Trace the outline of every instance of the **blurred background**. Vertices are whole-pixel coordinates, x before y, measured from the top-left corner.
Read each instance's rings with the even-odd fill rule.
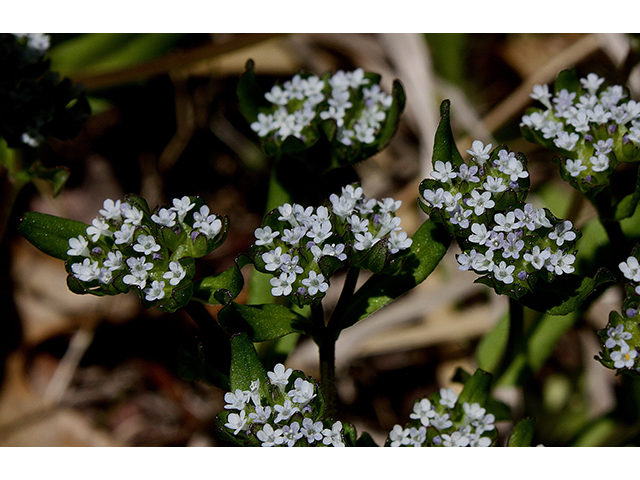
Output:
[[[140,193],[153,206],[183,195],[201,195],[214,212],[230,216],[231,230],[223,246],[200,261],[199,274],[208,275],[230,267],[238,253],[248,250],[264,212],[270,165],[238,108],[234,89],[248,59],[253,59],[258,80],[266,89],[302,69],[314,73],[361,68],[381,74],[387,92],[397,77],[406,89],[407,104],[398,133],[387,149],[356,167],[368,198],[392,197],[402,200],[402,227],[411,233],[426,219],[417,206],[418,183],[430,173],[432,144],[442,99],[451,99],[452,127],[462,153],[477,139],[525,153],[532,179],[532,202],[585,229],[584,249],[593,249],[606,240],[587,205],[575,201],[572,188],[561,182],[551,154],[519,138],[520,117],[532,103],[529,94],[536,83],[551,83],[562,68],[577,68],[581,75],[593,72],[612,80],[627,69],[632,99],[640,98],[640,71],[626,68],[634,37],[618,34],[227,34],[119,34],[51,35],[51,69],[85,86],[93,112],[75,140],[51,140],[37,152],[44,166],[67,166],[72,173],[63,192],[55,198],[36,184],[23,189],[14,207],[1,252],[0,356],[2,376],[0,396],[0,446],[222,446],[215,433],[214,418],[224,405],[224,393],[185,366],[185,351],[197,343],[198,328],[184,311],[169,314],[143,309],[134,294],[106,298],[73,295],[66,287],[63,262],[44,255],[19,236],[15,227],[24,211],[35,210],[91,223],[105,198],[121,198],[128,193]],[[495,346],[508,302],[483,285],[473,284],[474,274],[458,271],[453,246],[435,272],[413,292],[342,333],[336,348],[340,420],[352,422],[382,445],[393,424],[407,422],[415,399],[444,387],[460,388],[451,380],[457,368],[490,370],[496,365]],[[501,380],[495,396],[511,408],[514,418],[536,417],[536,442],[548,445],[605,445],[636,441],[639,431],[635,396],[625,404],[623,381],[593,359],[599,349],[596,331],[606,326],[609,311],[620,309],[621,293],[613,286],[584,313],[536,320],[533,357],[521,359]],[[317,348],[310,340],[291,336],[271,348],[290,366],[318,378]],[[498,430],[508,434],[511,424],[503,421]]]

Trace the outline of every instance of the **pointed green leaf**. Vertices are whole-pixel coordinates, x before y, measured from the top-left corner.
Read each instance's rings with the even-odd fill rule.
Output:
[[[615,281],[613,275],[607,270],[602,267],[593,278],[580,276],[575,274],[566,274],[557,276],[555,280],[549,283],[542,281],[536,283],[534,292],[529,293],[517,299],[524,305],[534,310],[552,315],[565,315],[579,308],[584,300],[603,284]]]
[[[440,121],[435,135],[433,153],[433,164],[437,161],[447,162],[451,162],[455,167],[459,167],[464,162],[457,148],[450,124],[450,100],[445,100],[441,103],[440,110]]]
[[[282,305],[273,304],[257,305],[244,305],[232,302],[219,312],[218,317],[221,326],[230,333],[246,332],[254,342],[261,342],[276,339],[291,333],[312,333],[313,327],[311,321]]]
[[[47,168],[40,165],[36,165],[32,172],[33,177],[43,180],[49,183],[53,190],[53,196],[56,197],[63,189],[69,177],[70,173],[68,168],[60,166],[59,167]]]
[[[69,239],[81,235],[85,235],[88,225],[80,222],[38,212],[26,212],[18,226],[19,232],[31,243],[37,248],[43,252],[55,258],[67,261],[68,257],[67,252],[69,248]]]
[[[229,382],[231,392],[237,389],[244,390],[250,390],[251,383],[256,380],[260,380],[260,385],[259,389],[262,396],[270,398],[269,391],[269,382],[266,370],[262,364],[258,356],[252,341],[246,333],[240,333],[231,337],[231,362]]]
[[[471,377],[466,380],[464,387],[458,398],[458,403],[463,404],[464,402],[473,403],[478,403],[481,405],[486,405],[489,396],[492,380],[492,375],[478,368]]]
[[[627,218],[631,217],[634,213],[636,209],[638,202],[640,199],[640,169],[638,169],[638,173],[635,187],[633,193],[630,194],[621,199],[621,201],[617,204],[615,208],[614,219],[617,221]]]
[[[533,440],[534,430],[534,419],[527,418],[520,421],[514,426],[507,442],[507,447],[530,447]]]
[[[194,283],[194,297],[204,303],[214,305],[218,304],[227,305],[240,294],[244,286],[244,278],[240,270],[250,263],[250,258],[246,255],[240,255],[236,260],[234,265],[228,269],[216,275],[206,277]]]

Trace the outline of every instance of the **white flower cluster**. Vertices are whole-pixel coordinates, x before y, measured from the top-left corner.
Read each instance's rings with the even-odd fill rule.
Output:
[[[272,372],[268,372],[270,396],[266,398],[260,394],[260,383],[258,379],[252,382],[249,390],[237,390],[225,394],[225,409],[232,411],[223,415],[224,427],[235,436],[251,444],[258,444],[263,447],[284,446],[322,446],[345,447],[341,421],[325,424],[320,418],[320,413],[316,406],[317,395],[315,383],[296,374],[291,379],[293,371],[281,364],[277,364]]]
[[[395,425],[389,434],[387,445],[393,447],[411,446],[415,447],[432,446],[457,447],[488,447],[493,443],[492,434],[484,435],[488,432],[495,432],[495,418],[493,414],[489,414],[480,404],[464,402],[461,410],[457,404],[459,398],[452,389],[442,388],[433,402],[426,398],[416,401],[410,417],[413,421],[411,425],[404,427],[400,425]]]
[[[27,47],[35,52],[40,55],[44,54],[49,49],[51,40],[49,35],[42,33],[12,33],[17,39],[25,41]]]
[[[222,232],[223,224],[219,217],[211,213],[205,204],[195,211],[196,201],[188,196],[174,199],[172,207],[156,209],[150,216],[139,203],[108,199],[103,202],[103,208],[99,210],[100,216],[94,219],[84,235],[69,239],[70,272],[84,287],[102,293],[117,294],[135,287],[146,302],[159,302],[170,297],[174,290],[185,285],[189,278],[183,259],[197,256],[194,246],[198,236],[202,236],[208,241],[215,239]],[[171,249],[161,240],[173,235],[175,244]]]
[[[544,105],[547,110],[537,110],[523,116],[521,126],[527,127],[536,132],[567,156],[562,166],[570,176],[583,182],[585,186],[606,183],[607,175],[622,161],[629,161],[637,157],[636,146],[640,145],[640,104],[633,100],[627,100],[627,95],[622,86],[616,85],[601,88],[605,80],[590,72],[585,78],[580,78],[580,88],[576,91],[561,90],[552,94],[547,85],[535,85],[531,97]],[[623,149],[628,145],[634,149]]]
[[[297,74],[282,85],[276,85],[264,96],[272,105],[268,112],[259,113],[256,121],[251,124],[251,128],[261,137],[271,139],[281,144],[287,137],[293,136],[305,141],[312,123],[330,119],[334,119],[338,128],[337,137],[341,144],[349,146],[357,142],[364,144],[371,144],[385,119],[392,102],[392,97],[381,90],[379,85],[360,68],[350,72],[338,71],[333,76],[323,79],[314,75]]]
[[[401,219],[394,214],[402,202],[388,198],[378,201],[374,199],[367,200],[361,187],[349,185],[342,188],[342,195],[330,195],[330,206],[306,207],[296,204],[285,204],[277,208],[265,221],[272,226],[266,225],[255,230],[254,255],[264,271],[275,275],[270,281],[272,288],[271,293],[275,296],[295,295],[301,303],[307,303],[323,297],[329,286],[329,275],[321,269],[322,258],[332,257],[341,262],[356,262],[365,256],[374,246],[382,245],[391,256],[410,247],[413,242],[400,227]]]
[[[634,285],[636,294],[640,295],[640,264],[637,258],[633,256],[629,256],[625,262],[621,262],[619,265],[620,270],[627,279],[632,281]]]
[[[531,276],[546,270],[551,274],[560,275],[574,271],[574,245],[577,235],[570,220],[559,221],[543,209],[517,200],[525,197],[526,189],[521,182],[529,176],[524,164],[514,153],[502,148],[490,154],[491,144],[485,146],[477,139],[469,152],[472,157],[468,165],[464,163],[457,169],[449,162],[436,161],[431,175],[434,180],[425,180],[422,185],[423,207],[432,219],[442,222],[456,238],[463,252],[457,258],[461,270],[472,270],[481,275],[488,275],[507,289],[515,292],[531,289]]]
[[[610,350],[609,353],[610,358],[614,363],[614,368],[619,369],[626,368],[630,369],[635,368],[638,357],[638,353],[636,349],[630,348],[626,341],[632,339],[632,334],[624,329],[624,324],[619,324],[615,327],[609,328],[607,331],[607,337],[605,343],[605,347]]]

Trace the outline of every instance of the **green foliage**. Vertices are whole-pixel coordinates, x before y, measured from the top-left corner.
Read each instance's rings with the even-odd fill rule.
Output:
[[[66,261],[69,257],[67,253],[69,246],[69,239],[74,238],[80,235],[84,235],[88,226],[84,223],[38,212],[26,212],[21,221],[18,227],[19,232],[31,243],[37,248],[43,252],[55,258]]]

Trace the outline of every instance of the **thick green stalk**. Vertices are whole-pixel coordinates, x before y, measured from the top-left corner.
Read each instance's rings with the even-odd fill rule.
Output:
[[[498,379],[505,374],[519,353],[524,344],[523,340],[524,324],[524,309],[523,305],[513,298],[509,298],[509,327],[507,341],[501,360],[496,369],[493,373],[496,379]]]

